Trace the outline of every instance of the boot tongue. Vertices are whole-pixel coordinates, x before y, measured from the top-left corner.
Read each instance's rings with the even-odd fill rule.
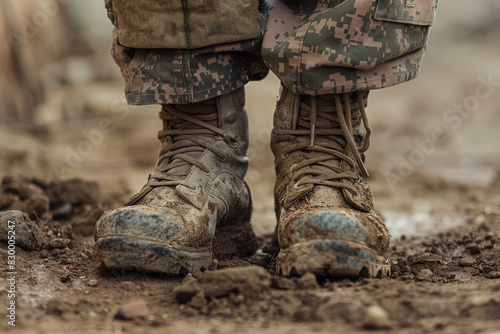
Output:
[[[208,124],[218,127],[218,120],[217,109],[215,99],[192,104],[175,105],[175,108],[181,112],[196,118]],[[172,164],[179,165],[167,171],[169,176],[176,176],[182,179],[191,172],[192,165],[174,156],[174,157],[164,161],[156,168],[161,170]],[[170,145],[184,141],[187,147],[196,145],[189,138],[195,138],[198,140],[208,141],[212,140],[215,134],[182,134],[166,137],[162,145]],[[176,118],[165,122],[164,127],[177,130],[183,130],[204,129],[203,127],[180,118]],[[189,156],[198,160],[204,152],[201,150],[194,150],[190,152],[182,153],[182,155]]]

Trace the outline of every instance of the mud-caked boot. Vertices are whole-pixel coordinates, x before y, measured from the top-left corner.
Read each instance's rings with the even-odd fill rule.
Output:
[[[193,104],[177,105],[163,105],[160,117],[163,122],[163,128],[158,135],[161,142],[161,148],[156,168],[141,191],[128,200],[124,207],[105,213],[98,221],[95,228],[95,248],[94,259],[97,265],[115,269],[125,269],[173,274],[203,271],[211,267],[213,258],[236,256],[240,257],[252,255],[257,247],[255,237],[249,222],[252,208],[250,189],[243,179],[248,167],[246,153],[248,146],[248,126],[245,108],[244,88],[240,89],[213,99]]]
[[[349,94],[310,96],[296,94],[283,87],[274,116],[274,126],[271,145],[274,154],[277,179],[275,187],[275,201],[278,224],[276,231],[280,250],[276,260],[278,274],[300,276],[307,272],[324,277],[351,277],[388,275],[391,267],[385,257],[389,243],[388,231],[380,216],[374,209],[370,190],[361,177],[368,176],[364,163],[364,153],[368,147],[371,132],[365,112],[368,91]]]

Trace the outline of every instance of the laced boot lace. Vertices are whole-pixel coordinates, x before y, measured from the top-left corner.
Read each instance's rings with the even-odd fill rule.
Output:
[[[357,191],[351,182],[343,182],[347,180],[354,180],[359,177],[355,167],[357,166],[362,175],[368,177],[368,172],[363,161],[362,154],[369,148],[371,131],[366,114],[363,93],[358,92],[354,94],[333,95],[333,105],[331,96],[312,96],[308,98],[302,98],[296,124],[295,129],[280,129],[275,132],[277,142],[288,141],[292,143],[283,153],[285,157],[296,151],[301,151],[305,159],[293,165],[290,171],[292,182],[298,187],[305,185],[320,185],[345,189],[350,191],[357,197]],[[367,131],[361,144],[357,146],[355,138],[358,134],[353,131],[353,120],[359,119],[359,115]],[[351,97],[356,105],[356,109],[351,107]],[[360,124],[354,124],[358,130]],[[356,115],[351,114],[355,111]]]
[[[199,159],[205,150],[211,151],[221,160],[227,159],[227,154],[214,145],[214,136],[220,136],[229,146],[237,141],[237,136],[218,127],[218,119],[217,104],[215,99],[191,105],[163,105],[162,109],[158,115],[163,122],[163,130],[158,132],[158,138],[161,142],[159,157],[155,170],[149,177],[145,187],[125,204],[131,205],[137,202],[153,189],[157,187],[173,187],[180,185],[192,188],[186,178],[194,165],[206,173],[210,173],[210,168]]]

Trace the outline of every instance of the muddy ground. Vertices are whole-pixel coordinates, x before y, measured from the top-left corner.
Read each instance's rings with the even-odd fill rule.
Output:
[[[119,194],[100,197],[97,183],[75,179],[60,181],[22,177],[14,178],[3,178],[3,206],[8,193],[13,199],[10,209],[32,210],[32,217],[38,229],[38,240],[22,247],[36,250],[17,249],[16,271],[17,297],[16,328],[25,333],[49,332],[53,333],[160,332],[169,331],[183,333],[216,332],[254,333],[267,332],[359,332],[376,329],[398,333],[442,332],[471,333],[497,333],[500,329],[500,207],[489,203],[500,203],[500,179],[496,178],[487,190],[440,180],[422,178],[411,192],[429,200],[438,201],[452,192],[460,205],[456,205],[454,215],[464,218],[464,225],[440,232],[416,236],[403,235],[393,241],[389,255],[393,264],[391,278],[346,280],[317,280],[311,274],[298,278],[287,278],[273,275],[272,266],[247,259],[220,260],[218,270],[195,277],[175,277],[99,269],[92,264],[92,225],[102,211],[118,205]],[[2,271],[1,304],[7,305],[6,271]],[[31,206],[35,198],[48,198],[49,206]],[[1,245],[2,262],[6,263],[7,246]],[[263,244],[269,242],[271,235],[260,235]],[[10,328],[4,320],[1,329]],[[380,315],[374,305],[382,308]]]
[[[0,122],[0,211],[17,210],[27,212],[38,235],[16,250],[16,330],[25,333],[276,333],[332,332],[351,333],[374,331],[397,333],[500,333],[500,123],[500,78],[497,12],[499,8],[494,0],[479,5],[463,1],[443,0],[420,77],[414,82],[370,94],[368,113],[374,133],[367,161],[376,206],[387,223],[392,236],[389,256],[393,264],[391,278],[317,281],[309,275],[300,279],[279,277],[261,262],[239,259],[219,261],[218,270],[199,277],[170,277],[129,272],[108,271],[96,268],[92,265],[93,225],[103,211],[117,207],[142,186],[153,167],[158,148],[155,137],[160,125],[156,107],[130,108],[124,103],[119,75],[110,81],[88,80],[56,87],[46,92],[46,102],[37,110],[35,124],[12,121]],[[263,247],[270,241],[275,224],[272,195],[274,173],[269,143],[270,121],[279,82],[271,76],[262,82],[248,84],[247,105],[251,128],[250,169],[246,177],[254,193],[254,211],[252,223]],[[7,243],[0,243],[0,307],[8,306]],[[1,316],[0,331],[11,330],[6,315]],[[209,290],[204,281],[218,281]]]

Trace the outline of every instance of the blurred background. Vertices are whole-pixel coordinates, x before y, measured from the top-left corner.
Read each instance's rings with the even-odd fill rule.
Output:
[[[157,119],[158,106],[130,107],[125,102],[121,77],[109,54],[109,43],[112,27],[107,18],[103,1],[51,0],[1,0],[0,8],[0,178],[9,175],[25,175],[57,179],[80,178],[98,181],[103,199],[110,195],[123,200],[140,189],[153,169],[159,147],[156,137],[161,122]],[[369,101],[369,118],[374,131],[371,148],[367,156],[367,165],[371,175],[369,182],[373,190],[377,208],[385,218],[393,236],[424,233],[463,224],[480,223],[481,214],[496,212],[500,204],[499,178],[500,162],[500,42],[500,2],[493,0],[477,2],[462,0],[440,0],[437,20],[432,29],[423,68],[418,79],[396,87],[372,92]],[[250,83],[247,87],[247,109],[250,117],[251,147],[248,153],[252,163],[247,178],[254,192],[255,208],[253,223],[260,236],[272,233],[275,223],[272,193],[274,178],[273,158],[269,146],[271,123],[279,82],[272,74],[263,81]]]

